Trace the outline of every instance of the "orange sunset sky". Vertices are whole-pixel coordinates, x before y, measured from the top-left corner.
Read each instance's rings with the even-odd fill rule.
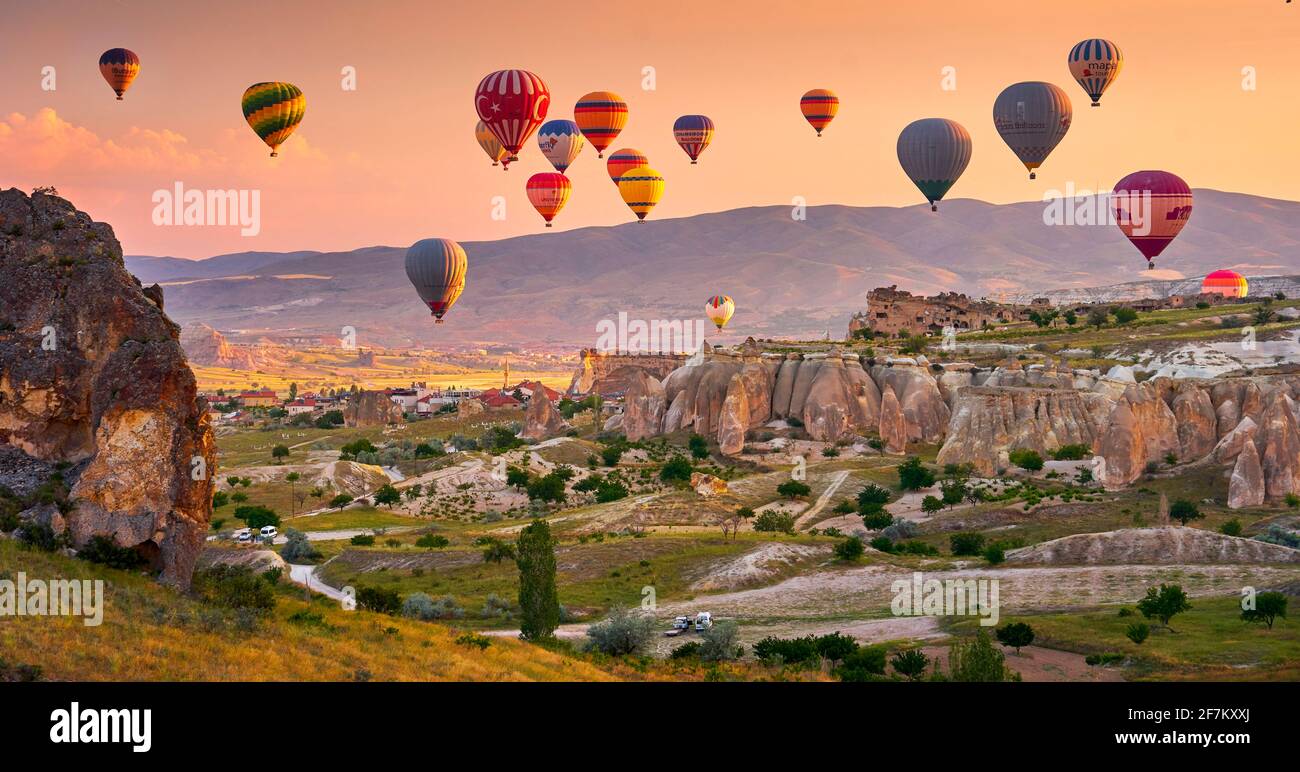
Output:
[[[509,173],[493,167],[474,141],[474,87],[489,70],[529,68],[548,82],[554,101],[548,118],[572,118],[573,101],[591,90],[616,90],[630,105],[629,123],[613,147],[639,147],[666,178],[666,195],[651,217],[659,219],[752,205],[787,204],[798,195],[815,204],[908,205],[924,201],[898,167],[894,144],[901,128],[918,117],[947,117],[961,122],[974,137],[974,160],[949,195],[1001,202],[1031,200],[1067,185],[1106,189],[1128,172],[1154,167],[1178,173],[1191,185],[1294,199],[1296,118],[1300,118],[1300,4],[1274,0],[997,0],[933,0],[826,2],[589,3],[290,0],[258,2],[7,0],[0,40],[0,187],[52,185],[92,217],[112,224],[127,253],[199,257],[244,250],[340,250],[378,244],[402,246],[429,235],[476,241],[543,231],[523,192],[529,174],[551,170],[532,139]],[[1075,124],[1032,183],[991,124],[992,102],[1002,87],[1021,80],[1049,80],[1065,88],[1074,104]],[[179,180],[188,188],[260,189],[262,233],[243,238],[236,227],[160,227],[151,223],[152,193]],[[275,160],[243,121],[239,98],[249,83],[288,80],[307,93],[306,119]],[[626,223],[633,219],[589,144],[568,171],[575,190],[555,229]],[[1072,44],[1090,36],[1115,40],[1126,54],[1124,71],[1095,110],[1069,75],[1065,59]],[[709,114],[718,128],[712,144],[693,168],[670,134],[674,118],[685,113]],[[139,54],[143,71],[119,103],[96,68],[100,52],[121,45]],[[835,89],[842,102],[838,117],[819,140],[798,111],[799,95],[814,86]],[[494,195],[508,199],[505,221],[491,219]],[[343,67],[356,67],[357,90],[341,89]],[[941,89],[944,67],[956,68],[956,91]],[[55,67],[56,90],[42,90],[43,67]],[[1257,89],[1242,89],[1245,67],[1254,67]],[[646,66],[655,68],[655,90],[641,88]]]

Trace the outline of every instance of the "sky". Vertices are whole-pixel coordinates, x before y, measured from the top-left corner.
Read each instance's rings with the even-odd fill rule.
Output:
[[[490,70],[523,67],[543,77],[554,98],[548,118],[572,118],[572,104],[590,90],[615,90],[629,103],[629,123],[612,147],[640,148],[666,179],[664,198],[650,217],[661,219],[748,206],[792,203],[903,206],[924,202],[898,166],[894,144],[901,128],[921,117],[949,117],[968,128],[975,142],[971,165],[949,195],[1001,203],[1039,199],[1050,191],[1106,189],[1135,169],[1165,169],[1192,185],[1292,200],[1298,163],[1294,140],[1300,109],[1300,72],[1294,65],[1300,6],[1277,0],[1093,0],[1085,7],[1064,0],[734,1],[682,5],[618,2],[560,5],[532,2],[456,3],[425,0],[309,0],[197,2],[134,0],[6,2],[0,53],[0,187],[53,186],[94,218],[112,224],[126,253],[198,258],[237,251],[345,250],[378,244],[400,246],[431,236],[480,241],[544,231],[523,190],[529,174],[552,170],[532,138],[508,173],[493,167],[474,140],[474,88]],[[1064,87],[1074,105],[1074,125],[1032,182],[992,127],[991,104],[1005,85],[1042,79]],[[184,189],[257,190],[261,210],[256,236],[230,225],[159,225],[154,222],[155,194],[180,182]],[[274,160],[244,121],[238,102],[246,86],[265,79],[294,82],[307,94],[306,119]],[[633,219],[589,144],[568,171],[574,191],[555,229],[622,224]],[[1074,43],[1089,37],[1108,37],[1125,51],[1125,68],[1096,109],[1070,77],[1065,57]],[[97,71],[99,53],[118,45],[137,52],[143,70],[120,103]],[[675,117],[693,112],[709,115],[718,129],[695,167],[670,134]],[[831,88],[842,100],[839,114],[820,139],[800,115],[798,97],[811,88]],[[344,89],[344,68],[354,68],[356,90]]]

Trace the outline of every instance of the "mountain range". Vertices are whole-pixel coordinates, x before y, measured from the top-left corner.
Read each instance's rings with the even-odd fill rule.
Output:
[[[1217,268],[1233,268],[1248,276],[1300,274],[1300,203],[1198,188],[1194,212],[1182,234],[1148,272],[1143,259],[1114,225],[1047,225],[1044,201],[996,205],[966,198],[942,202],[938,214],[925,207],[810,206],[802,218],[789,206],[768,206],[463,244],[470,259],[466,290],[444,325],[435,326],[407,281],[403,265],[405,246],[376,246],[341,252],[243,252],[194,261],[169,257],[127,256],[127,268],[146,284],[163,283],[167,312],[179,322],[202,321],[242,341],[264,335],[337,337],[344,326],[355,327],[359,345],[439,347],[445,345],[590,346],[597,340],[597,323],[626,312],[629,319],[701,319],[705,299],[720,293],[734,297],[737,309],[724,337],[710,336],[711,341],[734,342],[746,336],[811,338],[843,335],[851,312],[862,310],[868,290],[888,284],[923,294],[951,291],[1009,301],[1052,291],[1111,300],[1116,292],[1091,289],[1134,283],[1134,297],[1174,288]]]

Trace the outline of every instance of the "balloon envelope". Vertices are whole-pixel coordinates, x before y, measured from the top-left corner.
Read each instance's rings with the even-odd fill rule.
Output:
[[[1074,46],[1068,56],[1067,61],[1071,74],[1091,99],[1093,107],[1099,106],[1099,100],[1105,91],[1118,76],[1123,66],[1123,56],[1118,46],[1107,40],[1095,38],[1082,41]]]
[[[529,71],[514,69],[493,72],[483,78],[476,89],[475,104],[477,113],[508,153],[510,162],[517,160],[519,151],[545,119],[550,103],[549,89],[541,78]]]
[[[551,221],[563,208],[571,193],[571,182],[565,175],[553,172],[533,174],[526,183],[527,196],[534,207],[545,219],[547,227],[551,227]]]
[[[492,166],[497,166],[499,162],[505,159],[508,154],[484,122],[480,120],[476,123],[475,131],[476,141],[492,161]]]
[[[637,215],[639,221],[644,221],[645,217],[661,198],[664,190],[664,178],[655,170],[647,165],[630,169],[621,175],[618,181],[620,195],[629,208]]]
[[[1219,294],[1227,297],[1238,298],[1246,297],[1248,293],[1248,283],[1246,278],[1240,274],[1230,270],[1218,270],[1207,275],[1203,281],[1201,292],[1205,294]]]
[[[299,88],[287,82],[262,82],[250,86],[244,93],[242,99],[242,110],[247,122],[254,131],[271,149],[271,157],[278,156],[278,148],[293,132],[305,116],[305,96]]]
[[[598,152],[598,158],[603,158],[603,152],[617,137],[627,122],[628,114],[628,105],[618,94],[608,91],[597,91],[586,94],[578,100],[574,108],[575,121],[582,133]]]
[[[804,94],[800,102],[800,108],[804,117],[820,136],[823,130],[834,118],[837,112],[839,104],[838,97],[831,91],[827,89],[813,89]]]
[[[1156,170],[1148,170],[1131,173],[1115,185],[1112,198],[1116,220],[1121,230],[1147,259],[1149,263],[1165,249],[1182,230],[1192,212],[1193,194],[1186,182],[1174,174]]]
[[[951,119],[927,118],[915,121],[903,129],[897,141],[897,153],[900,164],[905,172],[931,204],[932,210],[938,210],[934,202],[940,201],[968,166],[972,152],[972,140],[966,129]]]
[[[735,308],[733,300],[729,297],[724,295],[715,295],[706,302],[705,312],[708,317],[716,326],[720,332],[734,313]]]
[[[416,242],[407,251],[405,258],[406,274],[422,300],[430,309],[437,322],[441,324],[443,316],[452,306],[463,292],[467,268],[466,254],[460,245],[454,241],[440,238],[431,238]]]
[[[607,161],[607,171],[613,182],[617,185],[622,174],[631,169],[648,165],[648,158],[638,150],[631,148],[623,148],[613,152]]]
[[[692,164],[696,163],[699,156],[709,145],[714,132],[714,124],[707,116],[699,115],[685,115],[680,117],[675,121],[673,129],[674,138],[691,159]]]
[[[576,123],[565,119],[547,121],[538,131],[538,142],[543,154],[558,172],[563,173],[582,150],[584,143],[583,137]]]
[[[113,48],[103,53],[99,60],[99,67],[101,74],[116,94],[119,101],[123,100],[124,94],[138,74],[140,69],[140,60],[135,53],[125,48]]]
[[[1014,84],[1003,90],[996,99],[993,112],[995,126],[1003,139],[1030,172],[1030,179],[1035,178],[1034,170],[1038,168],[1066,134],[1072,120],[1072,106],[1066,93],[1055,85],[1044,82],[1024,82]]]

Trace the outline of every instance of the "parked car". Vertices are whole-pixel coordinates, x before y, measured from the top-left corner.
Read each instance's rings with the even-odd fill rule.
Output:
[[[263,526],[260,530],[260,536],[263,540],[268,541],[272,540],[278,536],[278,531],[276,527],[268,525],[269,526]]]
[[[246,527],[235,531],[231,537],[240,542],[250,542],[252,539],[251,529]]]

